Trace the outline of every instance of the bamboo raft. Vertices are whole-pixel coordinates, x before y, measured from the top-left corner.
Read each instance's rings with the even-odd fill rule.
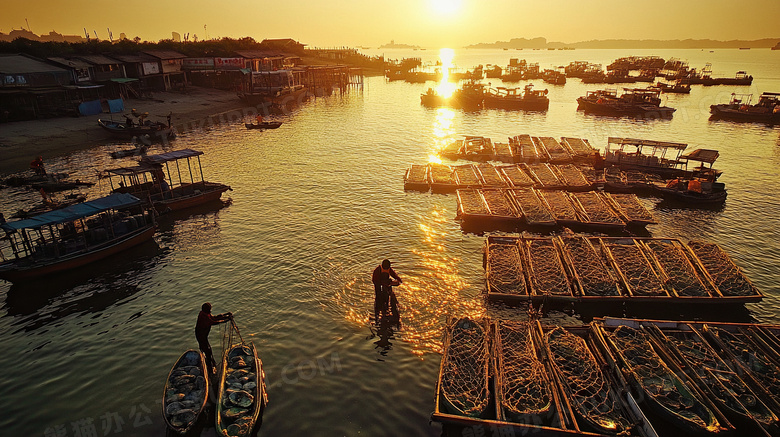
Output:
[[[498,168],[503,175],[506,182],[507,181],[509,188],[523,188],[532,187],[535,183],[533,179],[523,170],[517,165],[511,165],[507,166],[502,166]]]
[[[494,158],[499,161],[507,163],[515,163],[515,158],[513,148],[509,143],[494,143]]]
[[[447,336],[445,340],[445,349],[441,367],[441,376],[438,391],[441,395],[441,401],[442,407],[452,414],[467,417],[478,418],[487,415],[490,397],[488,381],[488,338],[484,321],[463,318],[451,321],[447,329]]]
[[[587,139],[568,137],[562,137],[561,141],[574,160],[583,161],[591,161],[596,151],[590,144]]]
[[[645,226],[657,223],[651,213],[639,201],[635,194],[613,193],[604,193],[607,200],[621,219],[629,226]]]
[[[482,185],[477,169],[474,165],[470,164],[464,164],[466,165],[454,166],[453,171],[455,175],[455,179],[457,182],[457,186],[459,189],[468,188],[480,188]]]
[[[507,186],[507,182],[499,171],[499,169],[489,164],[481,164],[477,166],[477,171],[481,180],[483,188],[503,188]]]
[[[704,266],[711,281],[721,294],[726,297],[755,295],[757,291],[755,287],[734,263],[725,251],[716,244],[691,241],[688,246],[700,263]]]
[[[535,237],[487,236],[485,243],[486,251],[495,241],[508,246],[513,241],[520,247],[518,255],[525,263],[512,269],[512,274],[523,274],[523,279],[502,280],[503,287],[491,286],[493,279],[486,276],[488,298],[509,301],[531,300],[536,303],[591,303],[670,302],[695,305],[706,304],[731,305],[762,301],[763,296],[757,289],[753,295],[724,297],[717,293],[715,287],[708,280],[708,271],[680,240],[672,239],[609,237]],[[492,269],[492,258],[486,257],[484,261],[486,274]],[[516,291],[509,289],[509,283],[523,285]],[[773,340],[773,344],[780,350],[780,340]],[[530,197],[532,192],[515,190]],[[499,271],[507,270],[499,265]]]
[[[537,149],[530,135],[524,134],[510,138],[510,143],[513,147],[514,155],[516,158],[515,162],[532,163],[541,161],[541,154]]]
[[[429,169],[428,165],[412,164],[407,170],[404,179],[404,190],[418,191],[427,192],[430,188],[429,177],[428,175]]]
[[[564,226],[571,226],[580,222],[575,208],[568,196],[564,192],[556,191],[539,191],[538,193],[555,218],[558,224]]]
[[[555,239],[543,238],[523,239],[525,248],[524,252],[527,262],[531,295],[538,296],[559,296],[572,297],[572,291],[566,271],[557,247]]]
[[[561,180],[568,191],[586,191],[591,189],[593,185],[586,177],[584,173],[576,166],[571,164],[554,166],[553,168],[557,174],[559,180]]]
[[[472,189],[458,189],[456,193],[457,199],[457,218],[462,220],[471,219],[485,218],[490,216],[490,211],[487,206],[480,191]]]
[[[443,193],[446,192],[454,192],[457,188],[457,183],[452,168],[446,165],[432,163],[429,167],[429,174],[431,191]]]
[[[499,237],[494,237],[486,243],[485,254],[486,285],[489,292],[507,295],[522,295],[526,296],[529,294],[525,281],[524,270],[517,240],[515,239],[502,239]]]
[[[495,189],[480,190],[484,200],[487,205],[491,218],[495,220],[506,220],[513,221],[518,220],[520,215],[517,211],[505,190]]]
[[[564,147],[554,137],[533,137],[538,149],[544,148],[548,157],[548,162],[553,163],[568,163],[572,162],[572,157]]]
[[[554,401],[549,378],[543,364],[539,359],[532,335],[533,326],[528,322],[509,321],[504,320],[494,323],[494,331],[496,336],[494,356],[495,360],[497,418],[501,420],[522,423],[549,423],[554,410]]]
[[[555,218],[543,202],[537,195],[534,189],[510,189],[508,192],[520,211],[525,222],[529,226],[543,226],[548,227],[557,225]]]
[[[563,189],[566,185],[557,177],[555,173],[549,165],[545,163],[541,163],[539,164],[526,164],[527,171],[537,183],[536,188],[554,189]]]

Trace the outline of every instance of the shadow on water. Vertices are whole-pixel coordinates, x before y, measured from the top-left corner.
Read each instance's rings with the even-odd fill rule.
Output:
[[[167,251],[160,248],[154,240],[149,241],[123,251],[119,256],[113,256],[91,264],[86,267],[35,280],[11,285],[7,293],[4,306],[8,316],[18,318],[14,323],[20,325],[20,330],[31,331],[46,325],[50,322],[75,313],[94,313],[103,311],[118,302],[136,294],[140,289],[136,283],[142,273],[151,269]]]

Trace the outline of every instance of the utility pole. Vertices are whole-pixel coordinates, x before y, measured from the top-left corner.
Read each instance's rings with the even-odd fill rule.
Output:
[[[28,19],[26,17],[25,19],[26,23],[28,27],[27,30],[31,32],[31,31]]]

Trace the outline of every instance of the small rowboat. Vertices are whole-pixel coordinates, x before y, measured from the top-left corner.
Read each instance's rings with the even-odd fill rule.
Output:
[[[204,409],[208,399],[209,381],[207,374],[204,355],[200,351],[191,349],[185,352],[176,362],[169,373],[163,395],[162,411],[165,422],[170,429],[182,435],[187,433],[197,421]]]
[[[260,414],[267,402],[265,387],[264,374],[261,361],[258,357],[254,344],[250,342],[235,345],[224,355],[223,359],[219,385],[219,394],[216,415],[216,431],[218,436],[228,437],[245,436],[251,435]]]
[[[282,122],[260,122],[255,124],[251,123],[245,123],[246,130],[247,129],[275,129],[279,128],[282,124]]]

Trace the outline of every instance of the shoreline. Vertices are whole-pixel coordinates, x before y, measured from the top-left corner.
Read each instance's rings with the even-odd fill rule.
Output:
[[[97,119],[111,117],[111,114],[101,114],[96,116],[68,117],[22,121],[2,124],[0,131],[0,176],[6,176],[29,169],[29,164],[36,156],[43,156],[44,162],[53,157],[111,142],[126,142],[115,138],[97,125]],[[188,86],[184,92],[156,92],[153,99],[126,99],[124,113],[129,113],[134,107],[140,112],[148,112],[150,121],[165,121],[165,117],[169,112],[173,112],[172,125],[176,127],[190,125],[224,113],[252,108],[239,100],[235,92],[194,86]],[[115,119],[123,119],[122,113],[112,114]]]

